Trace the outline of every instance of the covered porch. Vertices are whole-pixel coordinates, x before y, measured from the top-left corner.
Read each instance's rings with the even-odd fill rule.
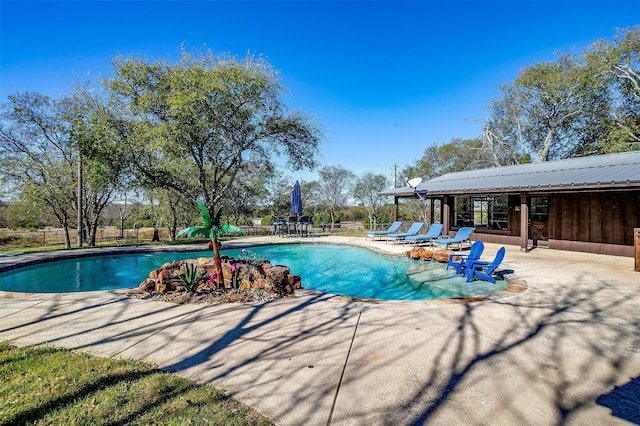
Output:
[[[535,164],[526,164],[446,174],[413,187],[394,188],[380,194],[394,197],[396,220],[399,200],[406,197],[422,199],[431,223],[443,223],[445,234],[450,234],[463,226],[473,226],[479,238],[486,242],[517,245],[525,252],[540,245],[550,248],[634,257],[634,228],[640,228],[640,152],[624,153],[571,159]]]

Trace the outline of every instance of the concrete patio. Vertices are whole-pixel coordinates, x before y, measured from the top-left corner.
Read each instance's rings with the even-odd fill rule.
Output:
[[[147,360],[170,372],[225,389],[233,397],[262,412],[277,425],[416,425],[420,424],[591,425],[640,424],[640,272],[633,271],[633,259],[544,249],[521,253],[519,247],[509,246],[502,268],[514,269],[513,278],[527,282],[527,290],[521,293],[500,293],[488,300],[472,303],[434,302],[363,302],[302,290],[297,297],[263,304],[179,305],[133,299],[114,292],[51,294],[16,294],[0,291],[0,338],[22,347],[45,343],[102,356]],[[313,242],[356,244],[387,252],[403,253],[410,247],[349,237],[314,237]],[[237,240],[233,245],[284,240],[271,237]],[[21,255],[0,258],[0,268],[20,261]],[[492,258],[499,246],[486,243],[484,258]]]

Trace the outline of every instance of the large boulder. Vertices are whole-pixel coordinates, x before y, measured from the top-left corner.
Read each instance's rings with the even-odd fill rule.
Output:
[[[180,270],[176,270],[175,268],[161,270],[157,275],[158,277],[156,281],[155,290],[156,293],[164,293],[176,290],[176,285],[174,279],[176,277],[180,274]]]
[[[433,251],[425,249],[421,252],[420,256],[422,260],[431,260],[433,257]]]
[[[286,295],[290,295],[294,293],[289,284],[289,276],[290,270],[288,267],[280,265],[275,265],[265,270],[267,285],[266,289],[270,294]]]
[[[433,259],[440,262],[446,262],[449,260],[449,256],[454,253],[453,251],[449,250],[440,250],[433,252]]]
[[[154,291],[156,287],[156,282],[155,278],[149,278],[145,279],[139,286],[139,289],[146,292],[150,292],[149,293]],[[156,271],[151,271],[154,272]]]
[[[420,247],[415,247],[410,251],[406,252],[406,255],[411,258],[415,260],[428,260],[432,259],[433,255],[433,251]]]

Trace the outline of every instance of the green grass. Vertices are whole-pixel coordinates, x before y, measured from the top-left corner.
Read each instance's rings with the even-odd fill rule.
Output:
[[[120,425],[124,424],[137,425],[161,424],[166,425],[271,425],[269,421],[259,413],[229,397],[225,396],[224,391],[208,386],[201,386],[191,381],[161,371],[149,364],[130,360],[102,358],[47,346],[32,348],[18,348],[6,342],[0,343],[0,425],[32,424],[37,425],[92,425],[101,424]]]

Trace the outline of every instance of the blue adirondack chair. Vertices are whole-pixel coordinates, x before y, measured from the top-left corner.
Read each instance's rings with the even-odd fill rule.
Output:
[[[478,262],[482,254],[484,249],[484,245],[482,241],[478,240],[473,243],[468,254],[467,255],[454,253],[450,255],[448,260],[446,269],[448,270],[450,266],[456,269],[456,274],[462,273],[465,269],[467,265]],[[454,260],[455,258],[459,258],[459,261]]]
[[[478,261],[468,264],[465,269],[466,281],[468,282],[474,279],[481,279],[495,284],[495,280],[493,274],[504,258],[505,254],[505,247],[501,247],[498,251],[493,261],[492,262]]]

